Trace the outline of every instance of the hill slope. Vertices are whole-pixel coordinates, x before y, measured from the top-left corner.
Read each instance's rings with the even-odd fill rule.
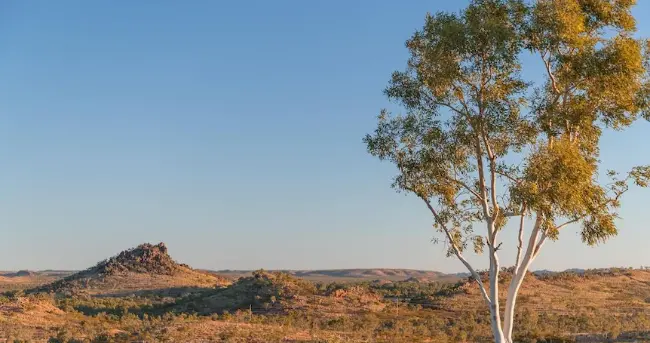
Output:
[[[310,342],[339,341],[343,338],[346,342],[491,342],[491,335],[486,308],[474,282],[464,281],[453,284],[421,282],[417,280],[386,283],[362,283],[316,284],[287,274],[256,271],[253,276],[242,278],[227,287],[198,289],[189,293],[168,297],[51,297],[39,295],[22,296],[8,295],[0,303],[0,341],[8,338],[5,333],[22,332],[20,339],[40,341],[51,335],[57,335],[62,326],[73,336],[86,339],[100,333],[119,336],[121,341],[153,341],[154,337],[176,342],[227,340],[242,342]],[[529,274],[522,288],[516,317],[518,342],[630,342],[650,341],[650,270],[612,269],[562,273]],[[138,272],[122,268],[134,260],[128,258],[111,277],[144,273],[140,261],[135,267]],[[156,271],[165,273],[170,269],[153,266]],[[96,315],[105,312],[111,317]],[[123,319],[113,321],[112,315]],[[501,289],[507,289],[507,279]],[[100,341],[111,341],[106,336]]]
[[[573,315],[579,313],[594,313],[598,311],[605,311],[609,313],[628,314],[641,313],[650,314],[650,270],[610,269],[602,270],[587,270],[579,272],[566,272],[537,275],[530,273],[526,276],[520,292],[517,304],[519,310],[527,309],[539,313],[550,313],[560,315]],[[458,284],[454,291],[450,292],[449,296],[439,298],[434,307],[439,307],[456,312],[471,310],[480,310],[485,307],[478,288],[475,282],[466,281]],[[506,280],[500,284],[501,301],[505,301],[509,281],[506,273]]]
[[[169,255],[164,243],[153,245],[146,243],[132,249],[126,250],[115,256],[100,262],[94,266],[51,283],[34,289],[29,292],[108,294],[118,295],[146,290],[158,290],[188,287],[211,287],[229,284],[228,279],[196,270],[186,265],[175,262]]]
[[[341,287],[331,287],[319,290],[312,282],[298,278],[287,273],[277,272],[255,271],[251,277],[243,277],[227,287],[200,292],[181,300],[173,307],[174,311],[204,314],[220,313],[226,311],[246,310],[250,309],[256,313],[285,313],[291,310],[305,311],[309,309],[317,311],[322,315],[326,313],[348,313],[362,311],[378,311],[385,307],[381,296],[366,288],[357,286]]]

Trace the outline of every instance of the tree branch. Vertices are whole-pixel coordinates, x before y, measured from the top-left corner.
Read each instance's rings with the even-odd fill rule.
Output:
[[[523,215],[523,213],[519,211],[505,211],[500,214],[505,217],[513,217]]]
[[[507,178],[508,179],[513,182],[517,184],[520,184],[522,181],[511,176],[505,173],[501,172],[497,170],[496,171],[497,174]]]
[[[480,121],[478,124],[479,128],[478,133],[475,129],[475,133],[480,135],[485,146],[490,166],[490,172],[491,184],[490,189],[493,209],[492,214],[492,220],[495,220],[499,213],[499,209],[496,192],[496,157],[493,151],[487,134],[484,126],[485,122],[484,90],[487,83],[486,79],[485,64],[486,57],[483,54],[482,59],[480,77],[481,78],[480,85],[476,90],[477,94]],[[496,236],[496,229],[493,234]],[[469,83],[472,87],[473,84]],[[492,238],[494,241],[495,237]],[[488,81],[489,77],[487,77]]]
[[[451,110],[459,114],[460,115],[465,117],[469,115],[469,113],[464,113],[460,110],[456,108],[450,104],[434,101],[432,99],[432,103],[436,105],[446,107]]]
[[[500,210],[497,199],[496,184],[496,157],[493,152],[486,134],[485,135],[481,122],[480,126],[481,126],[480,134],[487,151],[488,158],[489,162],[490,178],[490,192],[492,205],[491,214],[491,222],[489,226],[491,226],[490,239],[493,245],[495,244],[498,231],[494,226],[494,223],[497,218],[499,214]],[[481,162],[481,169],[483,168]]]
[[[558,88],[556,79],[551,70],[550,57],[547,61],[546,54],[547,53],[545,53],[541,56],[543,61],[548,75],[551,81],[551,84],[553,89],[556,94],[559,94],[560,92]]]
[[[525,208],[522,206],[519,229],[518,240],[518,244],[516,260],[514,270],[517,271],[521,262],[521,256],[523,245],[524,223],[525,225]]]
[[[495,157],[490,151],[488,145],[488,154],[491,155],[490,160],[491,187],[490,191],[492,200],[492,219],[494,222],[499,214],[500,210],[497,200],[496,185],[496,166]],[[492,235],[494,235],[493,240],[497,239],[496,238],[497,232],[496,227]],[[487,145],[487,139],[486,142]]]
[[[546,232],[543,232],[541,237],[537,243],[530,262],[532,262],[539,254],[541,250],[541,248],[547,239],[548,236],[547,236]]]
[[[579,221],[587,217],[589,215],[582,215],[584,216],[577,217],[562,224],[557,226],[556,229],[559,230],[565,227],[566,226]]]
[[[477,162],[477,166],[479,177],[479,189],[481,196],[481,202],[485,219],[491,222],[489,208],[487,200],[487,193],[485,181],[484,169],[483,160],[483,156],[480,145],[480,143],[477,139],[475,146],[475,151]],[[492,232],[488,229],[488,237],[492,237]]]
[[[453,238],[449,230],[440,218],[437,212],[433,207],[428,199],[422,196],[418,195],[425,203],[432,214],[437,223],[438,223],[445,233],[454,253],[457,257],[465,266],[470,272],[472,276],[477,282],[479,286],[482,295],[487,304],[491,306],[491,301],[488,295],[485,287],[479,275],[476,271],[463,256],[460,250],[453,240]]]
[[[595,208],[595,210],[599,210],[609,205],[614,202],[618,201],[623,194],[627,189],[623,190],[625,191],[621,191],[617,192],[615,196],[599,205],[599,206]],[[585,214],[572,219],[557,226],[556,229],[559,230],[565,227],[566,226],[579,221],[589,216],[589,212]]]
[[[480,142],[477,138],[475,150],[477,161],[477,167],[479,174],[479,192],[470,189],[467,185],[463,185],[465,188],[478,198],[482,205],[485,218],[488,219],[490,216],[487,200],[487,195],[483,163],[482,158],[483,154],[480,147]],[[458,98],[458,100],[463,107],[465,112],[456,108],[450,104],[432,100],[432,103],[437,105],[446,107],[466,118],[473,131],[477,133],[479,132],[476,128],[472,119],[469,107],[463,98]],[[471,85],[471,82],[467,81],[466,83]],[[492,236],[492,232],[489,232],[489,236]],[[462,90],[458,91],[462,94]]]
[[[451,182],[455,182],[456,183],[468,191],[473,195],[479,200],[483,200],[483,199],[479,193],[472,189],[464,182],[454,178],[448,178]]]
[[[537,246],[537,242],[539,235],[541,229],[542,219],[538,213],[533,229],[529,238],[528,244],[522,263],[520,263],[519,269],[514,272],[518,273],[523,270],[527,269],[532,259],[534,253]]]

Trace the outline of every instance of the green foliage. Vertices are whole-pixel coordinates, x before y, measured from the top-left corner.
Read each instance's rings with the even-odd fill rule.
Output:
[[[416,299],[431,298],[445,293],[446,291],[454,288],[456,284],[437,282],[428,282],[410,281],[401,281],[383,284],[380,285],[374,284],[369,285],[370,290],[386,297],[399,297],[411,299]]]
[[[405,43],[411,55],[405,71],[395,72],[385,92],[388,98],[402,106],[406,113],[396,116],[382,110],[375,132],[363,138],[370,153],[397,166],[399,172],[393,185],[396,189],[412,192],[425,201],[435,217],[434,223],[451,245],[450,255],[472,245],[476,253],[483,252],[484,235],[474,235],[471,224],[478,221],[487,222],[489,239],[508,222],[505,212],[526,212],[536,216],[547,236],[557,238],[564,223],[582,222],[582,239],[589,244],[601,243],[617,232],[614,221],[620,198],[630,181],[643,188],[648,185],[648,167],[636,167],[627,178],[606,186],[598,183],[599,161],[598,147],[602,132],[609,128],[620,130],[630,125],[640,116],[650,117],[650,42],[633,38],[636,23],[630,11],[634,1],[574,0],[539,0],[533,3],[514,0],[475,0],[459,14],[441,13],[426,16],[424,26]],[[539,85],[522,78],[522,58],[532,53],[546,71],[546,80]]]

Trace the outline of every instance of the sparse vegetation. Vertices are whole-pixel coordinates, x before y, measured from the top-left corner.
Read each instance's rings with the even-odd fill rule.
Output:
[[[173,281],[165,288],[114,294],[111,289],[95,288],[93,292],[51,292],[51,286],[24,291],[16,290],[3,293],[0,297],[0,341],[15,342],[175,342],[203,341],[214,342],[489,342],[491,338],[489,315],[480,305],[480,294],[475,282],[464,280],[457,282],[430,282],[412,278],[400,281],[316,282],[301,279],[288,273],[259,270],[226,285],[215,284],[209,287],[177,287]],[[516,337],[518,342],[601,342],[649,339],[650,315],[650,271],[624,268],[532,275],[522,290],[521,309],[514,320],[521,328]],[[149,254],[129,253],[118,254],[120,265],[132,266],[129,272],[120,267],[114,275],[151,276]],[[165,256],[158,256],[155,261],[172,261],[165,250]],[[97,288],[98,283],[84,283]],[[546,303],[553,303],[552,307],[542,307]]]

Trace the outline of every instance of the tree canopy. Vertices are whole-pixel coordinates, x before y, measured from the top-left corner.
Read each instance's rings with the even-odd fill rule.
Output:
[[[474,0],[462,12],[427,14],[424,25],[405,44],[411,54],[405,70],[394,72],[384,94],[405,112],[397,116],[382,109],[375,132],[363,139],[371,155],[396,164],[398,171],[393,184],[396,189],[411,192],[423,200],[434,217],[434,224],[448,244],[450,255],[456,255],[477,276],[462,254],[469,246],[478,254],[489,248],[491,278],[498,280],[499,264],[497,252],[502,244],[498,237],[508,220],[516,216],[520,221],[517,259],[514,264],[516,273],[526,270],[547,239],[557,239],[562,229],[570,224],[580,224],[582,240],[591,245],[603,242],[617,233],[615,220],[621,197],[631,183],[645,187],[650,179],[650,166],[639,166],[623,173],[602,170],[598,147],[604,130],[623,130],[642,117],[650,120],[650,42],[636,37],[635,19],[632,15],[633,0],[540,0],[533,2],[514,0]],[[489,295],[481,283],[485,300],[498,311],[494,284]],[[523,242],[525,217],[534,219],[527,246]],[[542,82],[524,78],[523,68],[527,68],[525,76],[543,73]],[[598,182],[601,174],[610,177],[609,183]],[[476,223],[485,223],[485,230],[474,230]]]
[[[598,183],[599,150],[598,145],[602,132],[608,128],[620,130],[630,125],[641,115],[649,118],[650,86],[648,71],[650,43],[633,38],[635,22],[629,11],[634,1],[565,1],[539,1],[532,8],[519,1],[475,1],[461,14],[440,13],[427,16],[423,29],[416,32],[406,44],[411,54],[406,71],[395,72],[385,94],[404,107],[406,113],[398,117],[382,110],[376,131],[364,139],[371,154],[396,164],[399,169],[394,186],[414,193],[423,199],[435,199],[439,207],[437,224],[450,224],[456,233],[468,223],[485,220],[492,216],[498,221],[505,214],[525,210],[544,216],[544,231],[557,238],[557,220],[564,218],[582,220],[584,241],[593,245],[616,233],[612,209],[619,206],[618,197],[626,188],[622,179],[605,186]],[[536,55],[548,73],[545,82],[538,85],[521,78],[522,56],[527,53]],[[649,173],[647,167],[636,167],[628,176],[644,187]],[[500,193],[496,185],[505,185]],[[482,209],[481,202],[487,202],[488,206]]]

